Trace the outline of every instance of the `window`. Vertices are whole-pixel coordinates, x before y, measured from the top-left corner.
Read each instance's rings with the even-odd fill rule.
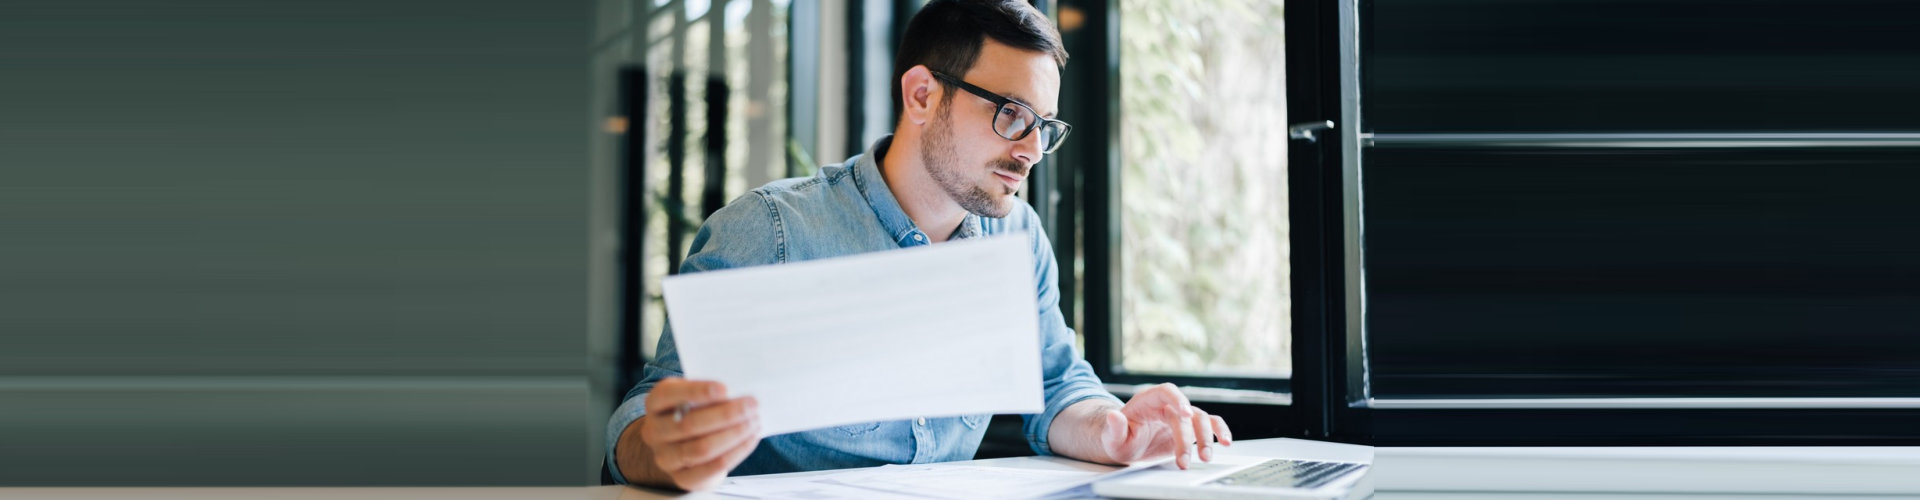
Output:
[[[1103,379],[1115,385],[1173,382],[1192,388],[1249,389],[1259,405],[1284,404],[1293,370],[1293,253],[1290,170],[1289,117],[1286,16],[1283,3],[1263,0],[1212,0],[1197,3],[1162,0],[1127,0],[1119,2],[1060,1],[1056,17],[1073,60],[1063,74],[1061,117],[1075,124],[1076,135],[1048,160],[1029,197],[1043,217],[1062,264],[1062,301],[1072,324],[1084,337],[1086,357]]]
[[[1282,3],[1268,0],[1126,0],[1119,2],[1123,34],[1120,50],[1120,280],[1119,369],[1132,373],[1191,374],[1224,373],[1285,378],[1291,370],[1286,175],[1287,142],[1283,58]]]
[[[1365,149],[1349,162],[1358,170],[1365,276],[1362,380],[1352,402],[1371,409],[1370,436],[1379,444],[1498,443],[1719,444],[1879,444],[1918,440],[1909,422],[1920,413],[1920,347],[1911,325],[1920,324],[1920,297],[1910,285],[1919,274],[1920,239],[1909,229],[1920,206],[1905,192],[1920,176],[1912,166],[1920,141],[1910,119],[1920,104],[1903,90],[1920,84],[1912,17],[1902,3],[1881,1],[1728,3],[1702,0],[1671,2],[1607,1],[1541,3],[1379,0],[1361,16],[1360,79],[1351,82],[1359,98]]]
[[[665,321],[659,280],[677,271],[692,236],[706,216],[749,189],[786,176],[789,169],[788,121],[789,0],[726,0],[671,2],[641,0],[600,3],[602,40],[594,49],[599,81],[614,85],[596,89],[596,104],[611,115],[594,145],[596,162],[619,163],[614,184],[619,186],[617,215],[620,244],[615,258],[620,270],[618,335],[609,344],[617,363],[610,387],[616,402],[637,380],[641,364],[652,355]]]
[[[1070,288],[1089,360],[1110,383],[1160,382],[1288,391],[1293,405],[1251,414],[1281,433],[1381,444],[1873,444],[1920,441],[1910,422],[1920,419],[1920,344],[1911,330],[1920,299],[1907,285],[1920,275],[1920,240],[1907,231],[1920,207],[1901,191],[1919,181],[1920,131],[1906,118],[1920,112],[1908,89],[1920,86],[1920,44],[1899,1],[1849,0],[1840,4],[1610,1],[1552,2],[1379,0],[1278,5],[1062,2],[1060,19],[1076,62],[1067,69],[1062,115],[1087,132],[1055,156],[1059,196],[1036,196],[1036,206],[1056,206],[1056,245],[1077,264]],[[1249,231],[1210,208],[1235,195],[1244,206],[1267,202],[1281,225],[1260,230],[1285,243],[1279,282],[1290,365],[1213,356],[1208,353],[1242,350],[1265,329],[1232,324],[1234,312],[1261,316],[1264,307],[1205,292],[1209,265],[1229,269],[1228,282],[1259,283],[1270,274],[1222,256]],[[1248,100],[1212,85],[1250,72],[1285,102]],[[1283,175],[1272,192],[1255,195],[1244,167],[1263,155]],[[1280,139],[1284,125],[1326,119],[1338,122],[1319,142]],[[1252,43],[1277,43],[1233,62],[1236,28],[1266,22]]]
[[[644,242],[664,242],[665,246],[649,246],[643,264],[647,278],[640,331],[644,352],[650,357],[664,325],[664,305],[658,280],[676,272],[694,233],[705,216],[748,190],[785,176],[784,131],[775,125],[786,123],[787,77],[785,72],[788,1],[725,0],[664,3],[652,16],[643,61],[653,69],[650,100],[656,105],[646,125],[653,129],[644,159],[647,229]]]

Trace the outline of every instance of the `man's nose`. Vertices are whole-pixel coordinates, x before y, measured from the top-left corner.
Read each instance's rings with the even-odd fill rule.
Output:
[[[1012,156],[1030,170],[1041,159],[1042,153],[1040,134],[1038,130],[1031,130],[1026,136],[1019,140],[1013,141]]]

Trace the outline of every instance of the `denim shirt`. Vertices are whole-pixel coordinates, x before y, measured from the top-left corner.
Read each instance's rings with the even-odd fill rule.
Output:
[[[692,242],[680,273],[794,262],[925,245],[930,240],[904,212],[880,174],[878,163],[892,139],[887,137],[842,164],[823,167],[815,176],[774,181],[733,201],[707,219]],[[990,415],[980,415],[864,423],[766,437],[730,475],[745,475],[972,459],[983,438]],[[1048,429],[1055,417],[1070,405],[1093,397],[1120,402],[1105,390],[1089,366],[1073,349],[1073,331],[1066,326],[1058,304],[1057,265],[1049,243],[1032,208],[1022,202],[1008,217],[994,219],[968,215],[950,240],[1019,232],[1029,236],[1035,264],[1035,306],[1039,313],[1040,348],[1045,406],[1041,414],[1022,415],[1025,438],[1036,453],[1049,456]],[[682,376],[670,325],[660,336],[655,359],[644,367],[644,376],[610,417],[607,427],[606,463],[616,481],[626,482],[615,461],[615,446],[624,429],[645,414],[644,401],[651,388],[663,378]],[[886,307],[882,304],[847,304],[850,309]]]

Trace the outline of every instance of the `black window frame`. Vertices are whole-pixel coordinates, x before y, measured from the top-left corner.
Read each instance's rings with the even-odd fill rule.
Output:
[[[1196,397],[1195,405],[1227,418],[1240,438],[1281,437],[1338,438],[1331,433],[1333,406],[1321,403],[1323,396],[1343,392],[1327,374],[1345,370],[1336,350],[1329,350],[1326,333],[1341,329],[1340,302],[1325,299],[1339,296],[1338,237],[1339,223],[1327,224],[1327,215],[1338,216],[1339,182],[1336,140],[1291,141],[1287,166],[1290,221],[1293,373],[1288,377],[1132,373],[1120,370],[1117,340],[1119,329],[1119,207],[1120,140],[1118,127],[1120,52],[1119,0],[1040,0],[1033,3],[1053,17],[1061,7],[1079,10],[1084,24],[1062,34],[1073,60],[1063,71],[1063,88],[1060,117],[1071,120],[1080,134],[1046,159],[1041,175],[1035,175],[1028,200],[1041,215],[1062,268],[1059,284],[1063,311],[1084,340],[1084,356],[1102,381],[1111,385],[1176,384],[1181,386],[1264,392],[1290,399],[1289,403]],[[1338,120],[1338,61],[1327,48],[1337,46],[1336,13],[1329,2],[1293,0],[1285,6],[1287,82],[1273,82],[1275,91],[1287,91],[1289,123]],[[1074,274],[1074,259],[1080,259],[1085,272]]]
[[[1301,437],[1384,446],[1667,446],[1920,445],[1920,408],[1850,407],[1544,407],[1414,408],[1375,405],[1366,391],[1363,339],[1350,308],[1349,275],[1358,271],[1348,263],[1347,175],[1343,151],[1372,147],[1358,132],[1327,133],[1315,142],[1292,141],[1288,170],[1291,221],[1294,372],[1285,380],[1127,373],[1117,369],[1118,298],[1118,127],[1118,0],[1058,1],[1058,5],[1081,9],[1087,24],[1065,37],[1074,61],[1065,72],[1061,116],[1074,121],[1083,134],[1047,160],[1053,174],[1036,180],[1030,200],[1042,214],[1062,265],[1062,304],[1072,325],[1084,335],[1086,359],[1105,383],[1126,385],[1168,382],[1183,385],[1289,393],[1291,405],[1238,405],[1199,401],[1195,404],[1229,417],[1241,437]],[[1289,123],[1332,121],[1340,128],[1350,123],[1342,108],[1342,36],[1363,45],[1368,34],[1360,25],[1374,3],[1360,0],[1293,0],[1286,8]],[[1077,279],[1070,269],[1074,258],[1083,258],[1085,273]],[[1076,301],[1083,318],[1074,325]]]
[[[1338,382],[1348,388],[1345,398],[1328,400],[1347,416],[1339,419],[1346,436],[1380,446],[1851,446],[1920,444],[1920,408],[1878,404],[1868,398],[1833,397],[1831,401],[1797,405],[1781,401],[1721,404],[1711,407],[1690,406],[1676,401],[1641,403],[1614,402],[1562,405],[1543,403],[1497,406],[1488,402],[1479,407],[1409,404],[1405,401],[1375,400],[1349,376]],[[1358,31],[1350,41],[1365,46],[1376,36],[1367,21],[1380,6],[1375,0],[1341,0],[1357,21],[1349,24]],[[1328,331],[1328,341],[1359,345],[1359,329]],[[1364,77],[1355,82],[1344,82],[1364,97],[1371,82]],[[1360,132],[1372,132],[1371,127],[1360,117]],[[1360,149],[1387,146],[1367,140]],[[1877,147],[1869,140],[1848,147]],[[1348,353],[1347,358],[1359,360],[1365,353]],[[1784,2],[1769,5],[1784,13]],[[1364,154],[1358,168],[1365,168]]]

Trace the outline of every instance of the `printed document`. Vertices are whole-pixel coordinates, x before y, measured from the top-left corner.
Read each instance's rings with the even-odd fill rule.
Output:
[[[1170,462],[1171,457],[1121,467],[1075,462],[1062,459],[1034,466],[1020,467],[958,463],[908,465],[890,465],[809,475],[784,474],[730,478],[716,492],[730,496],[763,499],[805,498],[819,500],[885,499],[925,499],[966,500],[984,498],[1011,500],[1045,500],[1098,499],[1089,486],[1093,483],[1152,468]],[[1047,460],[1035,458],[1026,463]]]
[[[1043,411],[1034,264],[1028,236],[1008,235],[813,261],[686,274],[664,279],[667,312],[685,377],[725,383],[731,398],[750,394],[758,399],[762,436],[876,421],[998,413],[1027,414]]]

